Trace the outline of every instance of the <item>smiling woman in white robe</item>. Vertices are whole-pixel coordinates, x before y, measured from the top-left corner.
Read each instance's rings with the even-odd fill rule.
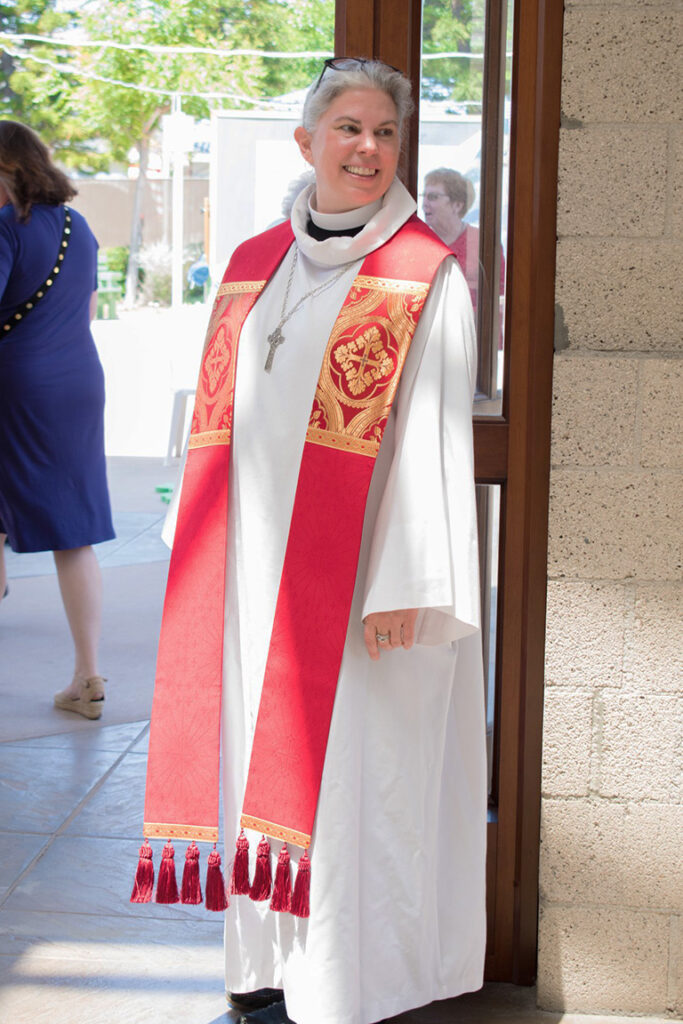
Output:
[[[470,408],[475,364],[472,316],[466,284],[454,260],[448,259],[434,281],[408,356],[372,479],[353,603],[331,727],[312,846],[311,917],[304,921],[270,912],[266,904],[235,897],[226,913],[226,986],[231,992],[283,986],[288,1015],[299,1024],[363,1024],[481,986],[485,936],[484,897],[486,789],[485,736]],[[224,687],[223,777],[226,835],[237,834],[253,733],[311,401],[330,330],[363,257],[413,213],[414,202],[396,181],[375,218],[385,230],[372,223],[359,236],[315,242],[306,232],[311,188],[299,197],[292,215],[299,255],[290,295],[291,303],[355,256],[347,272],[326,292],[326,301],[306,305],[291,319],[269,375],[264,374],[264,339],[277,321],[293,255],[291,250],[246,322],[239,348],[230,493]],[[363,617],[388,608],[419,608],[416,646],[369,659],[363,640]],[[259,835],[249,836],[253,859]],[[333,217],[342,229],[347,215]]]
[[[311,847],[310,918],[270,912],[267,903],[233,896],[225,920],[226,989],[235,994],[270,988],[285,990],[280,1019],[303,1024],[369,1024],[436,1000],[475,990],[482,985],[485,942],[486,755],[471,414],[476,358],[472,310],[467,286],[455,259],[447,256],[436,273],[411,345],[372,477],[352,606],[338,684]],[[316,184],[301,192],[291,212],[295,241],[244,323],[239,347],[230,471],[224,656],[222,777],[226,836],[237,835],[278,591],[311,404],[331,329],[364,257],[393,236],[417,205],[394,175],[398,153],[384,163],[370,95],[379,92],[369,84],[365,90],[352,86],[334,101],[357,135],[376,136],[359,140],[353,166],[316,138],[320,123],[298,142],[316,169]],[[367,618],[381,634],[384,614],[416,609],[415,645],[368,656],[363,623]],[[268,337],[287,309],[328,281],[328,286],[289,317],[270,372],[264,373]],[[376,163],[391,171],[390,184],[373,190],[366,179],[338,187],[337,178]],[[316,240],[309,232],[309,219],[324,232],[358,232]],[[249,833],[252,877],[259,834]]]

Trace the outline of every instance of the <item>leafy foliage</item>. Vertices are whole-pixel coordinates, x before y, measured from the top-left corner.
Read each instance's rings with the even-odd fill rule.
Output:
[[[69,122],[68,96],[72,85],[69,81],[61,81],[50,73],[43,74],[43,65],[18,60],[0,43],[0,116],[29,123],[48,143],[70,138],[72,127]],[[10,37],[23,33],[49,37],[57,30],[67,27],[72,19],[68,12],[57,10],[56,0],[16,0],[16,2],[0,3],[0,31]],[[48,59],[52,56],[51,47],[31,42],[24,46],[37,57]]]
[[[183,97],[183,111],[196,117],[207,117],[211,106],[249,107],[248,97],[272,97],[309,84],[320,61],[295,58],[288,60],[225,55],[156,53],[137,49],[56,47],[42,44],[21,44],[42,61],[17,60],[2,52],[7,84],[4,93],[6,115],[25,120],[54,146],[61,161],[86,173],[106,168],[113,161],[124,161],[131,146],[149,140],[170,107],[169,93],[232,93],[234,100]],[[93,0],[87,0],[71,13],[55,10],[56,0],[20,0],[15,4],[0,4],[0,30],[10,33],[29,32],[46,36],[67,25],[77,28],[80,38],[152,46],[194,46],[218,49],[254,49],[297,52],[314,49],[332,52],[334,29],[334,3],[330,0]]]
[[[424,0],[423,15],[423,50],[426,54],[448,52],[482,54],[484,44],[485,0]],[[424,62],[423,94],[450,98],[456,101],[480,102],[483,88],[483,62],[480,58],[450,57]]]

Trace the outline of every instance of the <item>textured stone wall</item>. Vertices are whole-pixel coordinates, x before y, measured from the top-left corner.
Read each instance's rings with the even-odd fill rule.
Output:
[[[683,8],[677,0],[568,0],[565,16],[559,190],[554,382],[541,865],[541,904],[538,994],[543,1008],[592,1012],[683,1016],[683,592],[681,560],[683,469],[683,71],[676,49],[683,37]]]

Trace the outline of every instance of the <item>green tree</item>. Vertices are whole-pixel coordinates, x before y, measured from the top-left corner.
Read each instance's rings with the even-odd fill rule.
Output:
[[[139,175],[135,196],[127,287],[129,302],[136,288],[142,202],[150,143],[163,115],[170,110],[170,93],[232,92],[241,95],[271,96],[310,80],[310,69],[302,70],[296,61],[276,61],[261,57],[232,58],[228,55],[156,53],[144,50],[127,50],[108,47],[100,50],[82,49],[78,64],[86,76],[75,92],[74,102],[80,111],[87,134],[105,140],[111,159],[124,160],[133,143],[139,152]],[[143,43],[149,46],[198,46],[202,47],[301,50],[333,36],[331,5],[323,0],[302,0],[288,4],[274,0],[216,3],[211,0],[130,0],[92,0],[84,6],[80,23],[91,39],[104,39],[117,43]],[[196,117],[207,117],[210,103],[200,97],[184,97],[183,111]],[[129,84],[133,89],[111,84],[112,80]],[[158,90],[145,92],[140,86]]]
[[[332,54],[334,46],[334,3],[329,0],[232,0],[224,0],[223,5],[225,40],[230,49],[256,49],[286,52],[309,51],[327,51]],[[320,69],[320,58],[275,59],[264,57],[238,57],[233,59],[238,84],[248,93],[265,97],[275,96],[308,86]]]
[[[86,173],[105,168],[116,162],[127,162],[131,147],[138,149],[140,171],[135,195],[127,289],[129,302],[135,293],[137,278],[137,255],[141,239],[141,210],[150,145],[164,114],[170,110],[171,94],[231,93],[243,100],[206,99],[198,95],[183,97],[183,111],[196,117],[207,117],[211,106],[250,107],[249,97],[267,98],[308,85],[319,64],[319,60],[280,60],[261,56],[233,57],[229,51],[241,48],[293,52],[315,49],[333,51],[334,5],[330,0],[145,0],[86,0],[71,18],[84,38],[123,46],[57,48],[44,46],[31,52],[51,63],[26,60],[12,73],[12,88],[23,109],[31,112],[30,123],[52,144],[63,163]],[[226,51],[218,55],[159,52],[138,48],[141,44],[147,47],[196,46]],[[34,14],[36,31],[56,0],[21,0]]]
[[[0,59],[4,72],[0,94],[4,116],[29,124],[53,150],[56,159],[63,165],[90,171],[107,169],[107,157],[98,150],[73,100],[79,82],[68,50],[43,42],[17,39],[18,35],[24,33],[48,39],[58,39],[65,28],[76,26],[76,16],[71,12],[56,8],[56,0],[19,0],[14,4],[0,4]]]
[[[23,74],[24,62],[13,55],[17,49],[32,52],[37,56],[45,56],[49,48],[34,42],[21,42],[12,47],[13,38],[23,33],[48,37],[69,23],[70,16],[66,11],[56,11],[56,0],[17,0],[11,3],[0,3],[0,117],[27,122],[28,117],[36,113],[22,89],[14,88],[20,81],[14,76]],[[32,118],[34,127],[43,134],[50,136],[55,120],[49,115],[49,109],[40,111],[37,122]],[[3,36],[6,41],[3,46]]]
[[[170,110],[168,91],[182,89],[190,62],[175,54],[162,59],[147,51],[104,47],[100,49],[82,48],[76,56],[81,76],[72,96],[72,102],[79,111],[86,133],[94,140],[98,140],[108,162],[127,162],[131,147],[137,147],[139,172],[134,196],[126,293],[127,303],[133,303],[137,292],[138,256],[142,238],[142,211],[150,144],[154,132],[158,129],[162,115]],[[126,44],[158,44],[197,42],[190,19],[182,19],[182,10],[191,6],[171,0],[141,4],[133,0],[95,0],[84,7],[79,24],[91,39]]]
[[[482,53],[485,10],[484,0],[424,0],[423,17],[423,52],[428,54],[441,52]],[[423,94],[429,95],[436,85],[447,89],[452,99],[459,101],[480,101],[483,87],[483,61],[459,57],[430,60],[425,63],[423,73]]]

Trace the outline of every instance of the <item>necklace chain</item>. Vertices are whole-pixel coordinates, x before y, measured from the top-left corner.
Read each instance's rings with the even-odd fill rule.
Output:
[[[351,263],[345,263],[333,277],[305,293],[287,313],[286,307],[298,258],[298,247],[295,247],[294,254],[285,290],[279,323],[267,338],[267,342],[270,347],[264,368],[265,372],[270,372],[272,367],[276,348],[286,340],[281,330],[289,319],[294,315],[307,299],[314,297],[333,285],[347,270]]]

